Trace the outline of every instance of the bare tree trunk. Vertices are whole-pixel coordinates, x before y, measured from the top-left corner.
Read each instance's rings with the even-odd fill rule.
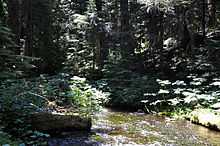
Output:
[[[203,0],[202,7],[202,14],[203,12],[202,17],[202,27],[203,41],[204,41],[206,37],[206,29],[205,31],[206,27],[206,0]]]
[[[101,22],[96,22],[99,24],[96,27],[96,40],[95,40],[96,42],[95,57],[97,69],[99,71],[101,71],[103,67],[103,59],[102,55],[103,51],[102,53],[103,49],[103,37],[105,37],[101,34],[103,34],[102,30],[103,31]],[[96,7],[98,15],[98,17],[103,17],[101,16],[102,8],[102,0],[96,0]]]
[[[26,31],[25,46],[24,54],[27,56],[32,56],[33,54],[33,31],[32,16],[32,0],[25,0],[24,5],[25,5],[26,13]]]

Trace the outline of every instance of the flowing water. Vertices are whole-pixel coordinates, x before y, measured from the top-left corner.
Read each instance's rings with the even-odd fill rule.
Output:
[[[52,146],[220,146],[220,132],[212,131],[208,129],[198,125],[191,124],[190,122],[183,120],[174,120],[169,118],[158,116],[152,115],[148,115],[141,113],[118,112],[107,109],[104,109],[103,111],[96,115],[93,124],[91,132],[81,132],[63,133],[59,138],[53,138],[49,140],[49,145]]]

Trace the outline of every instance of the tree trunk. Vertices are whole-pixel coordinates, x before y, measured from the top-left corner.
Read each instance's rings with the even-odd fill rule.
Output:
[[[102,68],[102,64],[101,61],[102,63],[101,58],[101,46],[102,48],[101,39],[101,34],[98,32],[97,31],[96,38],[96,47],[95,54],[97,70],[101,70]]]
[[[118,26],[120,26],[119,13],[119,0],[115,0],[114,3],[115,11],[113,15],[113,20],[114,24],[113,25],[113,29],[115,32],[119,32],[120,31],[120,27]]]
[[[102,30],[103,32],[101,21],[100,23],[98,19],[97,18],[98,23],[97,21],[98,25],[96,27],[96,42],[95,57],[96,66],[98,71],[101,71],[103,67],[103,60],[102,56],[103,46],[103,37],[105,37],[101,34],[103,34]],[[102,8],[102,0],[97,0],[95,1],[98,17],[103,17],[101,16]]]
[[[158,30],[157,34],[157,38],[156,42],[157,42],[156,46],[155,46],[157,50],[159,50],[163,49],[163,45],[164,35],[164,25],[163,27],[164,20],[164,16],[163,12],[160,12],[159,17],[158,15],[158,19],[157,30],[158,28],[157,32]]]
[[[98,13],[102,11],[102,0],[96,0],[95,2],[97,11]]]
[[[17,45],[19,45],[20,41],[21,26],[20,19],[20,1],[18,0],[9,0],[7,1],[8,9],[8,24],[12,31],[15,35],[14,40]],[[20,51],[19,47],[16,47],[15,49],[16,54],[19,54],[20,52]]]
[[[202,31],[203,37],[203,41],[205,41],[206,35],[206,29],[205,31],[206,27],[206,0],[203,0],[202,7],[202,14],[203,12],[202,17]]]
[[[121,24],[121,30],[120,43],[122,58],[126,58],[132,54],[133,53],[133,49],[130,45],[131,42],[128,41],[131,36],[129,35],[131,35],[129,31],[130,30],[129,25],[130,16],[129,15],[128,0],[120,0],[120,10],[121,18],[120,16],[121,22],[120,20]]]
[[[153,55],[156,52],[160,52],[159,49],[160,51],[163,47],[164,27],[163,29],[164,16],[163,12],[159,10],[160,9],[156,6],[149,8],[149,14],[148,12],[149,18],[148,31],[149,43],[149,47],[151,48]]]
[[[212,27],[215,27],[216,21],[216,0],[208,0],[208,12],[209,18],[208,25]]]
[[[24,5],[25,5],[26,13],[26,21],[25,19],[26,23],[26,29],[25,27],[26,31],[25,46],[24,54],[27,56],[32,56],[33,54],[33,31],[32,16],[32,0],[25,0]]]
[[[126,32],[129,31],[129,17],[128,4],[128,0],[120,0],[120,4],[121,18],[121,30],[122,32]]]
[[[3,2],[4,1],[0,0],[0,21],[5,22],[5,14],[4,9]]]

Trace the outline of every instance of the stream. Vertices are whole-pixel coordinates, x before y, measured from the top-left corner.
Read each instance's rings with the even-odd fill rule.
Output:
[[[52,138],[48,142],[49,146],[220,146],[220,132],[213,131],[198,125],[192,124],[191,122],[183,120],[176,120],[165,117],[158,116],[154,115],[149,115],[142,113],[136,113],[122,112],[116,111],[109,109],[103,109],[101,112],[95,115],[91,132],[80,132],[62,133],[61,136]]]

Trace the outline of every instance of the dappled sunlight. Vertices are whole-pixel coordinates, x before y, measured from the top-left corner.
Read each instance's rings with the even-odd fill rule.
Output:
[[[191,146],[220,145],[220,24],[220,0],[215,0],[0,0],[0,145],[5,146],[17,145],[22,146],[130,146]]]

